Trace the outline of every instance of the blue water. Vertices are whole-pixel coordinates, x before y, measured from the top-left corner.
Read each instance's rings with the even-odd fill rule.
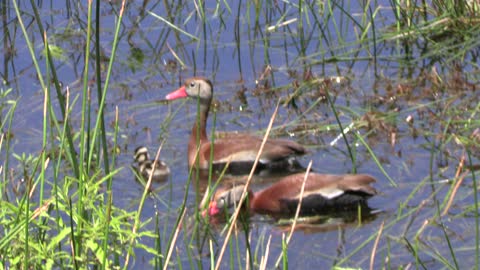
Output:
[[[353,44],[361,29],[336,7],[336,26],[332,20],[319,25],[314,23],[313,11],[321,13],[317,6],[306,10],[302,18],[305,39],[309,39],[302,54],[299,28],[299,20],[272,33],[266,33],[266,27],[282,19],[277,8],[261,8],[258,28],[254,24],[254,8],[250,2],[228,3],[232,11],[231,15],[222,0],[218,3],[211,1],[205,8],[207,18],[203,24],[192,3],[185,3],[179,14],[174,16],[175,24],[199,40],[194,40],[182,33],[176,32],[159,19],[142,11],[141,3],[129,3],[122,24],[119,43],[106,103],[107,128],[114,119],[116,107],[119,111],[119,144],[121,153],[115,165],[124,169],[115,176],[113,187],[115,206],[135,210],[144,189],[134,179],[130,166],[134,149],[141,144],[149,147],[152,155],[163,141],[161,157],[171,168],[171,176],[166,183],[155,183],[157,198],[148,198],[142,213],[143,221],[159,214],[163,222],[173,224],[185,193],[188,176],[186,150],[191,126],[195,120],[196,102],[158,102],[178,87],[185,78],[195,75],[207,76],[215,84],[215,98],[219,104],[215,129],[222,131],[238,130],[262,134],[267,126],[277,101],[293,95],[295,79],[288,73],[296,72],[300,81],[306,69],[319,77],[339,76],[345,79],[340,84],[332,83],[330,92],[340,110],[341,123],[345,128],[355,119],[363,117],[368,110],[378,112],[377,117],[396,106],[400,109],[396,118],[386,121],[388,125],[366,135],[368,131],[365,127],[356,130],[363,136],[385,170],[398,186],[394,188],[377,165],[366,147],[356,140],[351,132],[347,134],[352,146],[356,145],[357,171],[375,176],[378,180],[375,186],[381,193],[369,202],[373,208],[384,210],[377,218],[359,226],[355,223],[328,230],[321,226],[295,233],[289,248],[289,265],[292,269],[312,267],[329,268],[350,253],[385,223],[374,268],[382,268],[387,253],[392,255],[388,262],[394,269],[415,261],[407,251],[401,237],[411,239],[435,210],[434,202],[443,200],[449,186],[440,182],[432,185],[428,181],[414,197],[408,196],[424,178],[429,178],[432,137],[413,137],[405,119],[412,114],[419,128],[432,126],[437,133],[443,127],[429,124],[430,119],[421,117],[417,108],[436,99],[430,97],[388,100],[392,88],[403,86],[412,88],[413,96],[419,96],[427,86],[410,84],[412,78],[429,68],[428,64],[414,61],[401,66],[399,61],[388,61],[406,53],[393,39],[364,43],[363,47]],[[298,111],[291,106],[281,106],[274,125],[275,136],[288,137],[308,146],[310,153],[299,159],[305,166],[311,160],[316,171],[324,173],[348,173],[354,170],[343,139],[331,146],[331,142],[340,134],[330,107],[325,103],[319,103],[305,113],[317,99],[307,94],[318,89],[304,89],[297,101]],[[14,13],[11,8],[8,12],[10,35],[15,37],[15,56],[7,61],[4,48],[0,56],[0,62],[7,64],[1,75],[15,91],[9,96],[18,100],[13,128],[12,152],[38,154],[41,150],[43,95],[23,34],[13,21]],[[71,116],[74,128],[78,128],[82,86],[83,58],[86,12],[85,3],[75,3],[67,14],[64,3],[52,5],[46,1],[39,6],[50,43],[62,48],[64,59],[56,59],[57,71],[65,91],[69,88],[71,101],[78,97]],[[251,225],[252,249],[266,243],[254,239],[272,236],[268,266],[272,267],[281,250],[282,231],[269,217],[255,217]],[[118,4],[101,3],[101,52],[110,58]],[[468,230],[474,223],[474,218],[461,218],[458,223],[453,213],[446,221],[451,231],[459,231],[463,237],[452,236],[453,247],[473,246],[474,232]],[[452,163],[460,151],[448,145],[449,156],[440,151],[435,155],[433,181],[454,177],[453,163],[438,175],[444,159]],[[365,268],[369,266],[373,240],[367,243],[341,266]],[[27,30],[37,56],[41,55],[43,44],[36,24],[27,13],[22,19],[28,24]],[[441,229],[427,225],[427,235],[439,241],[435,243],[428,237],[426,245],[448,255]],[[380,36],[394,20],[391,9],[383,8],[374,24]],[[423,210],[395,222],[401,215],[397,211],[408,198],[408,206],[424,205]],[[188,239],[191,233],[186,228],[179,239],[179,252],[171,261],[176,263],[178,255],[185,268],[189,264],[185,256],[184,233]],[[144,10],[168,18],[163,2],[149,2]],[[288,8],[286,19],[297,18],[299,13],[294,5],[279,1],[263,5],[277,4],[279,9]],[[458,199],[456,207],[472,203],[471,188],[467,183]],[[344,6],[355,20],[362,21],[362,7],[343,1]],[[191,222],[196,205],[194,189],[190,187],[186,219]],[[134,268],[144,268],[152,256],[139,250]],[[461,266],[472,266],[471,251],[459,252]],[[430,261],[429,253],[421,253],[431,269],[441,266],[435,261]],[[42,75],[46,73],[44,56],[38,59]],[[0,159],[10,158],[14,167],[20,165],[2,151]],[[32,13],[29,4],[22,2],[21,9]],[[134,48],[142,56],[140,61],[133,59]],[[94,63],[91,59],[89,78],[93,79]],[[245,90],[245,100],[238,99],[237,92]],[[200,259],[203,266],[209,266],[209,257]],[[353,56],[357,50],[359,60],[342,60]],[[267,66],[273,70],[260,80]],[[385,96],[387,101],[378,103],[378,95]],[[96,102],[96,90],[92,89],[92,102]],[[419,51],[414,48],[411,54],[418,57]],[[168,62],[175,62],[177,67],[169,68]],[[261,89],[267,81],[271,89]],[[375,62],[373,57],[374,47],[378,54]],[[220,230],[215,236],[222,243]],[[186,63],[183,68],[176,57]],[[276,130],[286,124],[286,130]],[[250,9],[250,18],[246,14],[246,9]],[[335,62],[321,62],[336,58]],[[145,244],[154,245],[147,238]],[[237,7],[241,10],[237,19]]]

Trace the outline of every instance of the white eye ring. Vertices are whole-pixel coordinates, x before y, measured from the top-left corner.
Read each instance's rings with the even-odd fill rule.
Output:
[[[217,202],[217,208],[223,209],[225,206],[225,200],[224,198],[220,198]]]

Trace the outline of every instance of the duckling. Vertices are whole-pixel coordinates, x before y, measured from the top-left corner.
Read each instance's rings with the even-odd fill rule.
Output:
[[[140,146],[135,149],[134,154],[134,162],[137,163],[133,166],[139,175],[141,175],[144,179],[148,179],[152,173],[152,181],[161,181],[165,180],[168,175],[170,174],[170,170],[166,163],[160,160],[151,160],[149,154],[148,149],[144,146]]]

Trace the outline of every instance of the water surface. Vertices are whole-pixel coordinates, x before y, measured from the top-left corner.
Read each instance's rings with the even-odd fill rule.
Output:
[[[106,103],[107,126],[113,122],[116,107],[120,116],[120,155],[115,166],[124,168],[114,179],[114,204],[121,208],[135,210],[144,188],[136,182],[130,167],[133,151],[137,146],[146,145],[153,154],[163,141],[161,157],[171,166],[171,177],[165,183],[155,183],[156,196],[149,198],[142,213],[144,220],[159,215],[171,231],[186,189],[189,189],[186,224],[193,222],[196,203],[195,187],[187,185],[188,173],[186,153],[190,129],[196,118],[196,105],[194,101],[163,102],[165,95],[179,87],[185,78],[192,76],[205,76],[213,81],[217,106],[215,131],[242,131],[263,134],[279,100],[288,100],[295,94],[294,102],[280,106],[271,136],[292,139],[304,144],[310,152],[299,160],[305,166],[312,160],[315,172],[338,174],[356,172],[370,174],[378,179],[375,186],[381,193],[369,201],[372,207],[384,211],[372,219],[338,226],[337,220],[328,220],[335,225],[320,224],[307,226],[295,233],[289,247],[289,265],[292,269],[312,267],[328,268],[340,262],[342,266],[368,268],[374,242],[372,236],[383,226],[374,267],[405,267],[415,261],[405,240],[414,241],[416,233],[425,225],[420,241],[425,249],[419,256],[432,269],[444,266],[433,258],[438,253],[450,259],[442,228],[430,220],[438,202],[442,202],[450,187],[446,180],[455,177],[455,166],[463,152],[452,143],[443,143],[438,137],[444,127],[437,109],[452,101],[473,106],[478,103],[478,95],[465,84],[458,85],[458,90],[434,91],[432,80],[417,81],[436,68],[442,78],[454,81],[455,75],[434,60],[416,61],[425,43],[412,43],[409,51],[396,40],[382,36],[393,22],[392,11],[388,8],[381,9],[376,21],[378,40],[356,44],[361,28],[336,7],[334,20],[323,18],[320,8],[313,3],[299,15],[297,5],[281,2],[264,3],[257,16],[252,2],[229,3],[230,11],[224,3],[206,3],[204,21],[191,2],[179,4],[150,1],[144,6],[135,2],[128,4],[120,34],[120,41]],[[43,96],[23,35],[13,21],[8,25],[16,53],[9,59],[4,48],[0,58],[5,64],[2,74],[18,99],[19,105],[15,116],[13,148],[15,153],[39,153],[41,147]],[[56,62],[64,90],[69,90],[72,101],[81,95],[86,11],[85,3],[65,6],[43,2],[39,7],[51,43],[63,49],[63,55]],[[441,220],[448,229],[451,243],[455,248],[474,246],[474,218],[462,215],[465,206],[473,203],[471,180],[467,179],[460,189],[450,213]],[[251,248],[260,254],[265,250],[266,240],[271,236],[269,268],[273,266],[281,251],[281,241],[284,228],[268,217],[255,216],[250,224]],[[119,3],[102,2],[101,53],[109,58],[114,33],[115,17],[119,10]],[[336,139],[341,134],[331,108],[325,99],[325,90],[329,91],[344,128],[353,123],[364,123],[346,134],[354,150],[356,160],[353,166],[344,139]],[[194,254],[209,254],[205,242],[187,247],[182,239],[173,260],[188,266],[190,262],[182,255],[187,248]],[[43,43],[34,22],[27,27],[37,55],[41,55]],[[458,250],[460,267],[465,269],[474,264],[473,249]],[[139,250],[134,268],[145,268],[152,256]],[[354,5],[346,7],[355,20],[362,21],[363,7]],[[265,31],[268,26],[294,17],[298,20],[271,32]],[[152,14],[166,18],[197,39],[174,30]],[[81,105],[78,100],[74,106],[73,124],[78,129]],[[219,229],[213,233],[216,253],[222,241],[223,232]],[[459,77],[464,78],[463,70],[471,70],[472,66],[460,63]],[[260,189],[268,181],[258,176],[255,188]],[[192,232],[187,225],[179,239],[189,238]],[[209,267],[209,257],[199,257],[201,266]],[[364,138],[370,150],[353,136],[355,132]],[[465,78],[475,86],[479,75]],[[372,152],[386,170],[384,174],[375,161]],[[22,2],[21,10],[31,11],[29,4]],[[411,208],[422,205],[415,213],[406,215]],[[39,58],[40,69],[45,70],[44,59]],[[317,83],[302,84],[315,76]],[[24,21],[31,22],[33,18],[24,13]],[[245,245],[244,238],[239,236],[240,247]],[[413,116],[413,125],[405,120]],[[395,182],[395,188],[385,173]],[[231,259],[224,256],[225,264]],[[398,60],[402,54],[405,61]],[[92,94],[94,103],[96,90]],[[379,5],[390,6],[387,2]]]

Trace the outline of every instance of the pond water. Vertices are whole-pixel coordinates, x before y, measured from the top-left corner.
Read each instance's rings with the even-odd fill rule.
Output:
[[[171,231],[186,191],[189,187],[186,221],[193,220],[196,196],[194,186],[188,187],[187,145],[191,127],[196,119],[196,105],[193,100],[165,102],[165,95],[179,87],[184,79],[194,75],[208,77],[214,83],[217,106],[215,131],[244,131],[261,135],[265,132],[278,100],[287,100],[295,94],[294,102],[281,105],[272,130],[273,137],[287,137],[306,146],[310,152],[298,159],[305,166],[312,160],[314,170],[323,173],[341,174],[354,172],[370,174],[378,180],[374,187],[381,192],[369,201],[370,206],[382,212],[362,223],[332,219],[322,224],[306,224],[294,233],[288,252],[290,269],[329,268],[340,262],[342,266],[369,268],[376,232],[382,229],[373,269],[406,267],[416,262],[409,245],[420,243],[419,257],[430,270],[444,267],[439,257],[452,261],[444,233],[448,234],[461,269],[475,265],[475,216],[464,209],[474,203],[472,182],[469,174],[459,189],[450,212],[441,218],[434,219],[438,204],[443,204],[455,176],[457,165],[464,152],[451,138],[445,141],[450,129],[442,120],[449,117],[441,114],[441,108],[457,104],[472,109],[479,102],[476,90],[479,75],[470,59],[458,64],[458,74],[441,65],[445,62],[426,58],[416,59],[428,45],[419,41],[404,47],[398,39],[388,38],[387,31],[395,21],[389,1],[370,7],[378,11],[375,22],[377,41],[356,42],[364,30],[371,39],[372,31],[357,23],[365,21],[363,7],[345,3],[345,11],[334,5],[334,17],[326,20],[317,4],[310,3],[299,13],[297,4],[280,1],[264,3],[257,13],[253,2],[206,2],[204,21],[194,3],[169,3],[161,1],[132,1],[126,8],[106,103],[107,129],[114,120],[116,107],[119,112],[119,155],[115,166],[123,169],[115,176],[113,185],[114,203],[119,208],[136,209],[144,188],[136,182],[130,166],[134,149],[141,145],[148,146],[152,156],[162,143],[161,159],[170,165],[171,175],[165,183],[154,183],[155,196],[149,197],[142,213],[143,220],[159,215]],[[19,102],[13,124],[13,153],[37,154],[41,151],[43,95],[23,34],[16,26],[14,11],[8,10],[9,43],[14,44],[14,53],[10,58],[4,46],[0,59],[4,64],[1,74],[14,90],[12,94]],[[50,42],[64,50],[55,60],[64,89],[68,87],[72,98],[81,96],[87,10],[84,2],[66,5],[45,1],[38,4]],[[272,268],[281,251],[282,233],[288,230],[269,217],[254,216],[250,224],[251,248],[261,257],[270,236],[271,240],[268,268]],[[101,53],[110,56],[116,18],[121,5],[118,1],[101,2]],[[35,48],[41,70],[45,70],[45,61],[42,56],[43,44],[29,4],[23,2],[20,6],[29,37]],[[191,264],[184,252],[208,254],[207,243],[187,245],[192,228],[185,226],[172,262],[181,262],[186,268]],[[329,91],[344,128],[355,122],[357,128],[346,133],[355,153],[355,167],[351,161],[345,141],[337,139],[341,134],[331,107],[325,99],[325,88]],[[435,90],[433,71],[459,89]],[[134,268],[146,268],[152,256],[138,249]],[[215,253],[220,248],[224,234],[219,224],[213,235]],[[78,99],[73,110],[73,125],[79,128],[81,103]],[[290,19],[298,19],[269,33],[267,27]],[[195,38],[174,30],[157,16],[167,19]],[[259,189],[272,180],[256,177],[254,188]],[[224,257],[225,266],[245,252],[229,258],[229,250]],[[210,265],[209,256],[199,259],[204,268]],[[313,76],[323,83],[303,83]],[[238,236],[239,246],[245,246],[244,237]],[[1,158],[17,162],[2,152]],[[478,154],[469,164],[479,164]],[[364,139],[366,144],[357,139],[355,133]],[[209,128],[214,127],[210,116]]]

